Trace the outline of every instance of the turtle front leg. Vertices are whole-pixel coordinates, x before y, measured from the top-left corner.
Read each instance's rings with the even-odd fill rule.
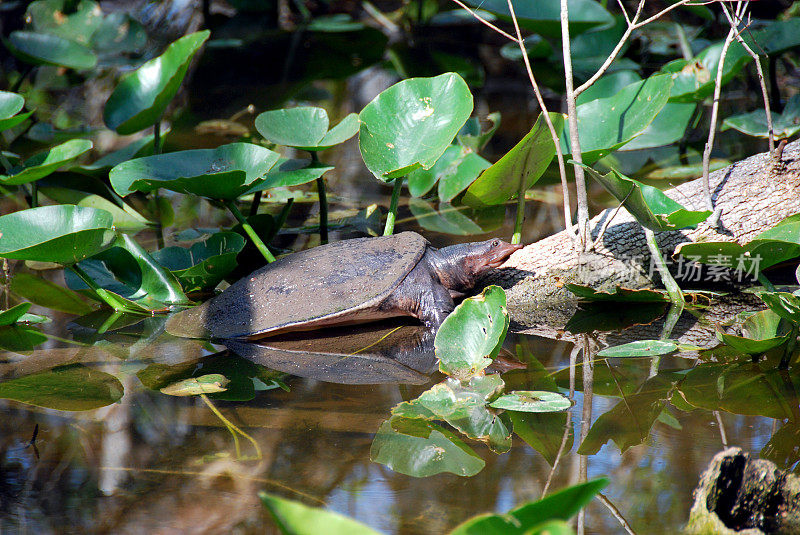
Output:
[[[456,307],[448,289],[439,282],[438,278],[426,264],[420,263],[413,269],[387,299],[380,304],[381,311],[412,316],[418,318],[428,327],[432,329],[438,328],[447,316]]]
[[[455,305],[448,289],[436,280],[433,280],[431,290],[420,299],[418,317],[427,327],[438,329],[444,320],[454,309]]]

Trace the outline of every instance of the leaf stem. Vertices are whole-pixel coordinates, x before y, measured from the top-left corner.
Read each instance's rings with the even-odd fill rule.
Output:
[[[403,183],[404,177],[399,177],[394,180],[394,185],[389,210],[386,221],[383,236],[389,236],[393,234],[396,215],[400,195]]]
[[[328,204],[327,200],[325,179],[321,176],[316,179],[316,183],[319,200],[319,208],[320,222],[319,231],[321,244],[328,244]],[[310,151],[311,155],[312,165],[320,163],[316,151]]]
[[[157,245],[159,249],[163,249],[165,244],[161,214],[159,189],[155,189],[153,195],[155,205],[156,225],[156,231]],[[154,123],[153,130],[153,155],[161,154],[162,150],[161,121],[160,119]]]
[[[107,304],[116,311],[127,311],[128,309],[124,302],[118,300],[114,294],[101,287],[76,263],[72,265],[68,266],[79,278]]]
[[[294,197],[289,198],[279,214],[276,220],[275,231],[276,234],[282,229],[286,222],[291,209],[294,203]]]
[[[525,212],[525,205],[526,201],[525,196],[525,177],[523,172],[520,177],[520,181],[518,191],[517,207],[514,231],[511,241],[512,244],[517,244],[521,243],[521,235]]]
[[[777,289],[775,287],[763,273],[762,271],[758,270],[757,278],[760,283],[764,286],[767,291],[772,292],[777,292]]]
[[[262,452],[257,441],[240,429],[222,414],[205,394],[198,395],[214,414],[219,418],[232,434],[234,441],[237,456],[237,460],[259,460],[263,457]],[[238,439],[236,435],[237,433],[248,440],[253,444],[256,454],[255,458],[247,457],[242,457],[239,446]]]
[[[654,231],[644,226],[644,231],[648,247],[671,301],[677,305],[681,305],[685,304],[685,299],[681,290],[677,283],[669,271],[664,260],[656,239]]]
[[[225,201],[225,204],[237,220],[242,226],[245,232],[262,255],[266,259],[269,264],[276,260],[275,258],[261,239],[236,206],[234,201]]]

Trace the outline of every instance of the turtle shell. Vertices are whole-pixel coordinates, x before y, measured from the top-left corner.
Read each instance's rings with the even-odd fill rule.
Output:
[[[392,236],[345,240],[291,254],[257,270],[232,285],[216,297],[198,306],[173,315],[167,322],[167,331],[174,335],[198,338],[252,338],[294,330],[304,330],[342,323],[356,323],[389,316],[402,315],[402,310],[394,313],[379,310],[378,305],[387,298],[422,258],[428,245],[428,241],[415,232],[405,232]]]

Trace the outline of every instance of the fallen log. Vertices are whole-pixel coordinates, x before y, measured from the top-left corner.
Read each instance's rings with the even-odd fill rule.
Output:
[[[630,288],[655,288],[659,281],[651,262],[642,228],[623,207],[613,218],[600,241],[590,253],[577,252],[569,235],[563,231],[532,244],[515,253],[491,281],[506,288],[510,312],[514,321],[525,325],[544,308],[561,306],[576,299],[564,286],[568,283],[585,285],[599,290],[610,291],[619,286]],[[758,154],[712,173],[710,179],[714,204],[722,210],[721,227],[716,229],[705,222],[692,229],[657,233],[658,244],[668,259],[680,243],[698,241],[732,241],[744,244],[761,232],[770,228],[786,217],[800,212],[800,140],[786,145],[780,160],[767,153]],[[704,210],[701,178],[665,191],[667,195],[691,210]],[[606,219],[612,216],[614,210],[609,208],[590,221],[592,240],[596,238]]]

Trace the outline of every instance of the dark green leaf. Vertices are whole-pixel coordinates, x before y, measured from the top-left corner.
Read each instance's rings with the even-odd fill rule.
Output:
[[[500,112],[494,112],[487,115],[487,120],[492,124],[487,131],[481,131],[481,125],[479,119],[475,117],[468,120],[456,136],[458,143],[473,150],[475,152],[479,152],[483,149],[493,136],[501,123],[501,116]]]
[[[514,7],[516,16],[521,27],[545,36],[555,38],[560,37],[560,0],[538,0],[534,2],[522,2]],[[574,36],[598,26],[604,26],[614,22],[613,16],[598,3],[592,0],[569,0],[568,6],[570,35]],[[510,13],[506,0],[467,0],[470,5],[496,14],[503,19],[510,20]]]
[[[532,187],[548,167],[556,153],[551,134],[541,114],[528,134],[497,162],[483,172],[477,180],[470,185],[463,199],[463,203],[476,207],[501,204],[517,196],[520,189],[519,180],[524,180],[523,190]],[[550,118],[557,133],[563,128],[563,115],[550,112]]]
[[[18,259],[51,262],[67,265],[74,264],[107,248],[112,244],[115,236],[112,226],[112,216],[108,212],[91,208],[62,205],[35,208],[16,212],[0,217],[0,257]]]
[[[295,186],[311,182],[322,176],[335,167],[319,163],[314,163],[310,160],[302,159],[292,159],[280,158],[275,164],[267,173],[263,181],[258,183],[245,193],[251,193],[278,187],[286,187]]]
[[[748,317],[742,325],[742,336],[731,335],[718,330],[716,334],[718,339],[735,349],[744,353],[754,355],[763,353],[783,344],[789,339],[791,332],[780,336],[779,329],[782,318],[771,310],[761,310]]]
[[[797,325],[800,324],[800,297],[787,292],[760,292],[758,295],[770,309],[779,316]]]
[[[233,200],[255,187],[265,180],[265,175],[279,159],[278,154],[263,147],[247,143],[233,143],[213,149],[188,150],[134,159],[118,165],[111,170],[110,179],[112,186],[117,193],[124,196],[134,191],[151,191],[162,187],[173,191],[198,195],[213,199]]]
[[[48,65],[61,66],[81,70],[90,69],[96,65],[97,57],[88,47],[76,41],[65,39],[56,35],[26,31],[16,31],[11,33],[7,42],[9,51],[23,61],[37,65]]]
[[[88,207],[105,210],[112,215],[112,225],[121,232],[136,233],[147,227],[151,223],[126,203],[123,208],[103,197],[89,193],[67,188],[51,187],[43,187],[38,191],[60,204],[72,204],[83,207]]]
[[[800,132],[800,95],[794,95],[786,104],[782,113],[772,112],[773,132],[776,139],[789,138]],[[733,128],[747,135],[764,138],[768,138],[769,132],[764,108],[758,110],[726,118],[721,129]]]
[[[6,310],[0,312],[0,326],[8,326],[16,323],[25,315],[32,305],[32,303],[25,302],[14,306]]]
[[[567,432],[567,439],[564,445],[565,451],[571,451],[574,440],[574,434],[572,424],[568,413],[535,413],[509,412],[509,418],[512,423],[514,433],[524,440],[529,446],[541,454],[549,464],[553,465],[560,449],[564,435],[565,429]]]
[[[473,107],[472,96],[464,80],[456,73],[449,73],[431,78],[414,78],[401,81],[381,93],[360,112],[359,146],[366,166],[380,180],[387,181],[403,176],[420,167],[429,169],[447,148],[469,116]]]
[[[162,55],[147,62],[135,71],[125,75],[107,100],[104,111],[104,121],[107,126],[122,135],[132,134],[153,125],[161,119],[167,106],[177,92],[193,56],[211,34],[207,29],[182,37],[171,44]]]
[[[68,365],[54,368],[50,370],[0,382],[0,398],[12,400],[31,405],[65,411],[78,411],[91,410],[113,404],[121,399],[123,392],[123,386],[115,376],[80,365]]]
[[[0,175],[0,183],[8,185],[17,185],[32,182],[40,179],[73,161],[79,156],[92,148],[93,144],[90,140],[74,139],[37,154],[25,161],[22,165],[12,168],[9,175]]]
[[[24,298],[33,303],[46,308],[72,314],[81,315],[87,314],[93,310],[78,294],[66,288],[44,279],[28,273],[23,272],[15,274],[11,280],[9,288],[13,293]]]
[[[181,283],[185,292],[189,292],[214,289],[237,265],[236,256],[245,246],[245,239],[240,235],[234,232],[221,232],[213,235],[204,241],[193,244],[189,249],[175,246],[165,248],[155,252],[151,256],[158,262],[172,271]]]
[[[668,296],[662,292],[646,289],[637,290],[624,288],[619,286],[612,292],[599,291],[587,286],[569,283],[565,285],[571,292],[582,299],[590,301],[625,302],[634,303],[657,303],[669,301]]]

